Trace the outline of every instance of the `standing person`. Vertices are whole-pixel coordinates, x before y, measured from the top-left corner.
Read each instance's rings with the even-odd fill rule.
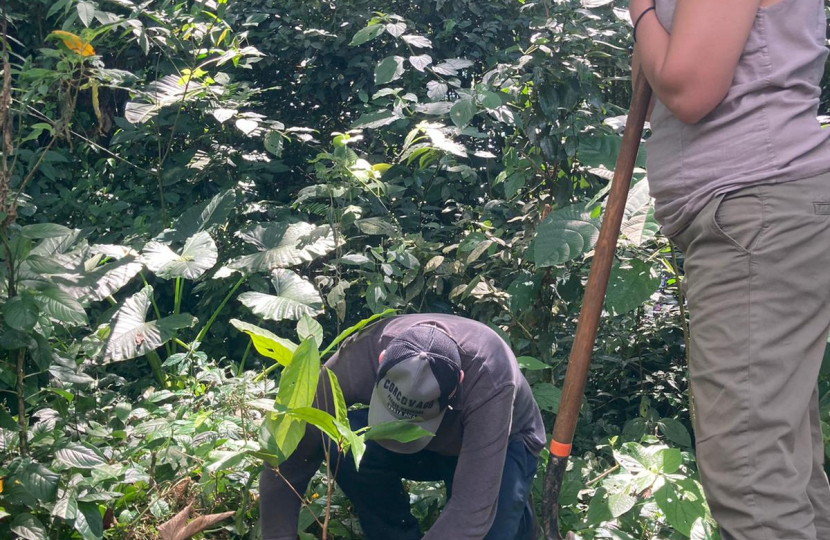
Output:
[[[547,440],[540,413],[511,349],[493,330],[478,322],[447,314],[401,315],[375,324],[345,344],[324,366],[337,374],[347,405],[368,404],[370,408],[349,412],[352,429],[395,420],[408,420],[435,434],[410,443],[369,441],[358,472],[351,456],[340,456],[335,445],[329,445],[337,482],[353,504],[367,540],[417,540],[423,538],[417,522],[410,512],[409,495],[404,491],[401,479],[445,481],[449,502],[423,540],[535,540],[533,512],[529,502],[531,484],[536,471],[538,455]],[[295,540],[301,502],[296,493],[303,493],[323,458],[322,436],[311,426],[296,451],[279,469],[279,475],[266,466],[260,478],[262,540]],[[332,403],[326,377],[322,377],[316,404]]]
[[[657,97],[651,118],[652,136],[647,143],[650,190],[656,202],[655,217],[685,254],[686,288],[691,318],[690,376],[696,411],[696,448],[702,481],[714,517],[719,522],[724,540],[830,540],[830,488],[825,470],[816,384],[830,327],[830,133],[822,130],[817,120],[821,80],[827,54],[824,0],[655,0],[630,0],[630,10],[635,25],[635,74],[641,66]]]

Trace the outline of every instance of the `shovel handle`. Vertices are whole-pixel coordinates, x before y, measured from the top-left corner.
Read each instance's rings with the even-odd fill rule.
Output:
[[[599,322],[602,312],[610,274],[616,251],[616,247],[646,118],[653,91],[641,71],[636,80],[627,122],[601,227],[587,284],[573,344],[564,381],[550,449],[551,453],[544,481],[544,524],[546,540],[557,540],[561,538],[558,529],[558,497],[570,453],[589,370]]]

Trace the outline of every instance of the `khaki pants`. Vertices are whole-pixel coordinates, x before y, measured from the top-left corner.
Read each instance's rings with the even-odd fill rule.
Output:
[[[685,254],[685,288],[689,303],[691,338],[690,378],[696,406],[696,449],[702,481],[713,515],[721,527],[723,540],[830,540],[830,487],[823,467],[824,455],[818,407],[817,380],[830,327],[830,174],[774,185],[751,186],[712,200],[686,229],[674,239]]]

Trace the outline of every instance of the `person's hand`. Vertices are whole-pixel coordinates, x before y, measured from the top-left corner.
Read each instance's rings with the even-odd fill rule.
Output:
[[[636,21],[643,12],[650,7],[654,6],[654,0],[630,0],[629,7],[629,12],[631,17],[632,23]]]

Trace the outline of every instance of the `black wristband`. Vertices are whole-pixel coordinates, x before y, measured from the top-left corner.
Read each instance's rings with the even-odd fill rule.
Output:
[[[636,44],[636,37],[637,29],[644,16],[651,11],[656,11],[656,7],[652,6],[643,11],[637,19],[634,25],[633,30],[633,40]]]

